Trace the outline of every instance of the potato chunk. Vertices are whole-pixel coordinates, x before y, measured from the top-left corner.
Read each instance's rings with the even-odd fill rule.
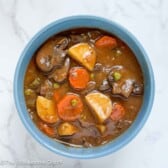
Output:
[[[87,95],[85,97],[87,103],[91,108],[94,115],[97,119],[99,123],[103,123],[110,115],[112,111],[112,102],[109,97],[101,93],[97,92],[93,93],[90,93]]]
[[[61,136],[69,136],[74,134],[79,131],[78,130],[74,125],[73,125],[67,122],[63,122],[65,123],[60,124],[58,128],[58,134]]]
[[[42,120],[48,123],[56,123],[58,120],[57,112],[57,108],[55,106],[55,102],[54,104],[53,100],[50,100],[42,96],[38,96],[36,102],[36,107],[38,116],[42,119],[40,120]]]
[[[96,126],[102,135],[106,130],[107,129],[105,125],[101,124],[100,125],[96,125]]]
[[[94,67],[96,60],[96,53],[94,49],[87,43],[79,43],[75,45],[73,45],[73,46],[69,48],[68,53],[70,56],[78,62],[89,70],[92,71]]]

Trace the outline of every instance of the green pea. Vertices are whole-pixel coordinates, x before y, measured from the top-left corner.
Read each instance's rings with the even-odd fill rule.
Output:
[[[36,88],[35,87],[39,86],[41,81],[39,77],[37,77],[37,79],[36,77],[30,85],[30,87]]]
[[[95,77],[94,73],[93,72],[92,74],[91,72],[90,77],[93,81]]]
[[[57,83],[54,83],[53,86],[56,90],[57,89],[61,86]]]
[[[25,89],[24,93],[25,93],[26,96],[29,96],[33,94],[35,92],[31,89]]]
[[[116,81],[120,80],[122,75],[118,72],[114,72],[113,75],[115,81]]]
[[[71,101],[71,105],[74,107],[77,105],[78,101],[76,99],[72,99]]]

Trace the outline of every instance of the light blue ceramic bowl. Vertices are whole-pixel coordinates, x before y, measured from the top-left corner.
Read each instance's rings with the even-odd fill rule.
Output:
[[[101,157],[114,152],[124,146],[133,139],[144,125],[149,115],[153,103],[154,95],[154,77],[151,65],[149,60],[142,46],[133,35],[121,26],[109,20],[103,18],[92,16],[74,16],[61,19],[50,24],[37,33],[30,41],[25,48],[22,53],[20,57],[16,68],[14,80],[14,97],[17,110],[22,121],[26,128],[37,141],[48,149],[58,154],[63,155],[68,157],[84,159]],[[124,41],[132,50],[136,56],[139,62],[143,72],[144,78],[144,86],[145,84],[144,93],[144,97],[143,104],[139,113],[136,119],[129,129],[119,137],[105,145],[97,147],[89,148],[80,148],[68,147],[61,144],[49,138],[42,133],[38,129],[35,125],[30,118],[25,105],[23,90],[23,84],[25,72],[28,64],[32,56],[39,46],[44,42],[50,37],[60,32],[71,29],[80,27],[82,28],[86,27],[93,28],[98,28],[106,31],[115,35]]]

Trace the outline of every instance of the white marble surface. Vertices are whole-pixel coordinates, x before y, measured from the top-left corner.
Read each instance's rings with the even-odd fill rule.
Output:
[[[0,168],[2,161],[10,161],[15,163],[17,161],[58,161],[62,163],[56,167],[70,167],[75,168],[94,167],[99,168],[103,167],[110,168],[123,168],[127,167],[132,168],[168,168],[168,110],[167,106],[168,96],[168,79],[167,75],[168,69],[168,1],[166,0],[80,0],[0,0],[0,116]],[[134,140],[125,147],[117,152],[102,158],[90,160],[81,160],[69,159],[55,154],[49,151],[37,143],[30,135],[24,127],[19,118],[13,100],[13,81],[14,71],[21,52],[31,37],[44,26],[53,21],[60,18],[77,14],[91,14],[101,16],[115,21],[123,25],[135,35],[143,45],[147,52],[151,61],[154,70],[156,83],[156,93],[154,105],[150,117],[142,130]],[[11,167],[9,165],[5,167]]]

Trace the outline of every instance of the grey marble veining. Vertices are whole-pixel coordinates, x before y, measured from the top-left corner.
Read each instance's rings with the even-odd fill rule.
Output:
[[[134,168],[168,168],[167,156],[168,146],[168,112],[167,108],[168,94],[168,80],[167,76],[168,68],[168,0],[121,0],[117,1],[113,0],[75,0],[71,1],[63,0],[59,1],[53,0],[48,1],[44,0],[0,0],[0,73],[0,110],[1,114],[0,121],[0,161],[9,161],[13,162],[20,161],[61,161],[60,167],[66,167],[79,168],[92,167],[121,168],[125,167]],[[63,17],[78,14],[90,14],[104,17],[115,21],[124,26],[136,36],[145,48],[150,59],[155,73],[156,89],[156,93],[154,105],[150,117],[142,130],[134,140],[121,150],[113,154],[102,158],[89,160],[79,160],[66,158],[55,154],[49,151],[37,143],[30,135],[24,127],[20,120],[16,110],[13,98],[13,81],[14,71],[21,52],[32,36],[43,27],[49,23],[55,20]]]

